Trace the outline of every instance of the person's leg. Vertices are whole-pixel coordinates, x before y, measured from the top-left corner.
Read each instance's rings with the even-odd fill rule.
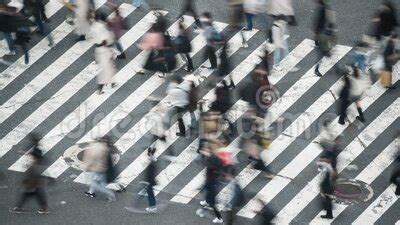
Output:
[[[345,123],[345,119],[347,115],[346,112],[348,105],[348,100],[344,99],[340,99],[339,112],[340,113],[339,120],[338,119],[339,124],[344,125]]]
[[[115,196],[114,192],[107,188],[106,185],[107,185],[106,181],[106,177],[105,173],[97,173],[96,177],[97,183],[97,189],[98,191],[103,193],[107,195],[109,200],[115,200]]]
[[[192,112],[190,112],[191,121],[190,126],[190,128],[194,129],[195,127],[196,129],[196,123],[197,125],[196,118],[194,111]]]
[[[275,48],[274,52],[273,53],[274,62],[274,66],[277,67],[279,66],[281,54],[279,53],[281,53],[281,49],[279,48]]]
[[[246,30],[251,31],[253,27],[253,14],[247,13],[245,13],[247,25]]]
[[[193,61],[192,60],[189,53],[185,53],[185,54],[187,61],[187,70],[190,71],[194,71]]]
[[[20,209],[22,208],[27,199],[31,197],[33,195],[32,192],[23,192],[20,197],[20,198],[17,203],[16,207]]]
[[[156,206],[156,200],[154,195],[153,186],[149,185],[147,186],[147,190],[148,198],[149,206],[153,208],[154,207]]]
[[[4,37],[7,43],[8,47],[10,51],[10,52],[14,52],[15,50],[14,41],[12,37],[12,34],[8,32],[3,32]]]
[[[36,197],[39,204],[41,208],[41,209],[45,210],[48,209],[47,199],[46,194],[43,188],[38,188],[36,191]]]
[[[361,106],[360,102],[361,101],[357,100],[355,102],[357,110],[359,114],[359,116],[355,117],[362,122],[365,122],[365,120]]]
[[[283,40],[283,46],[282,50],[283,54],[281,60],[286,57],[289,53],[287,40]]]
[[[212,69],[216,69],[217,67],[217,59],[216,57],[214,48],[210,46],[207,47],[207,48],[210,62],[211,66]]]
[[[185,110],[184,108],[178,107],[177,108],[177,112],[178,122],[179,132],[181,135],[185,135],[185,126],[183,120],[183,113]]]
[[[27,48],[26,43],[22,43],[21,46],[24,53],[25,60],[25,64],[29,64],[29,57],[28,46]]]

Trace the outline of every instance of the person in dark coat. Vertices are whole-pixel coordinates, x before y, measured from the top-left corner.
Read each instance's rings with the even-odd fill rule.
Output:
[[[174,39],[175,48],[177,53],[182,55],[186,57],[187,63],[187,67],[184,69],[189,72],[193,72],[194,70],[193,62],[190,56],[191,48],[190,37],[188,32],[184,24],[185,23],[180,22],[179,25],[179,32],[178,36]]]
[[[326,215],[321,215],[321,218],[328,219],[333,219],[333,215],[332,210],[333,206],[332,204],[332,200],[331,196],[333,195],[333,185],[334,187],[333,180],[333,176],[334,172],[331,165],[327,163],[323,165],[322,172],[324,177],[320,185],[321,194],[323,198],[322,201],[322,208],[326,211]]]
[[[157,212],[156,201],[153,188],[157,183],[155,179],[156,175],[157,166],[156,165],[156,159],[154,155],[155,153],[155,148],[154,150],[149,148],[148,153],[149,158],[150,162],[147,168],[146,175],[146,180],[144,180],[148,183],[146,191],[147,191],[149,206],[145,210],[150,213],[155,213]]]
[[[380,7],[378,12],[376,16],[372,21],[376,23],[375,37],[378,41],[382,39],[382,37],[386,37],[390,36],[393,31],[399,26],[399,22],[396,13],[396,9],[394,4],[390,1],[385,1]]]
[[[397,38],[397,34],[396,32],[392,32],[392,34],[391,34],[388,42],[383,54],[384,60],[384,68],[385,70],[390,72],[391,73],[393,72],[393,68],[395,64],[396,64],[400,57],[400,54],[396,51],[396,47],[395,40]],[[396,88],[392,85],[385,87],[391,89]]]
[[[178,17],[179,19],[180,17],[183,22],[184,20],[184,19],[183,15],[187,13],[188,13],[194,17],[196,26],[199,28],[202,28],[202,25],[199,18],[194,5],[194,0],[183,0],[186,2],[183,5],[183,7],[179,16]]]
[[[45,13],[45,10],[43,0],[25,0],[23,1],[24,7],[22,11],[25,13],[26,16],[33,16],[34,20],[34,22],[38,27],[39,31],[38,33],[43,36],[46,36],[49,42],[49,46],[51,47],[54,45],[52,36],[50,35],[48,27],[43,22],[43,21],[47,22],[49,21]]]
[[[38,146],[39,141],[35,136],[33,139],[34,144],[33,149],[30,153],[32,157],[33,161],[31,167],[27,170],[25,174],[26,174],[25,178],[22,183],[24,190],[19,200],[14,208],[10,209],[10,212],[15,213],[22,213],[23,209],[22,208],[24,204],[29,198],[36,197],[37,200],[41,208],[38,211],[39,214],[45,214],[50,213],[48,206],[45,188],[48,179],[41,175],[42,166],[43,158],[41,149]]]
[[[14,41],[12,37],[12,33],[15,32],[15,28],[13,26],[13,22],[14,18],[17,13],[15,8],[5,5],[0,5],[0,32],[3,32],[3,35],[7,43],[10,52],[6,55],[15,55],[15,50]]]

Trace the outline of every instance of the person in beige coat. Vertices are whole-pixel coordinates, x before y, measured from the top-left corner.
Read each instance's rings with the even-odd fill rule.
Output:
[[[91,144],[84,152],[83,160],[85,164],[84,170],[89,174],[91,180],[90,187],[89,191],[85,192],[85,196],[86,195],[90,197],[95,197],[95,192],[98,191],[103,193],[107,195],[109,201],[114,201],[116,200],[114,192],[106,187],[106,174],[108,167],[108,161],[109,153],[110,149],[108,145],[105,141],[99,141]]]

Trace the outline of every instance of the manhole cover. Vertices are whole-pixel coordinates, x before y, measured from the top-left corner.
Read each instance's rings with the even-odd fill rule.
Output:
[[[344,178],[339,178],[341,179],[337,179],[334,185],[334,193],[332,197],[336,203],[346,205],[355,204],[368,201],[373,195],[373,191],[371,187],[367,184],[361,181],[357,180]]]
[[[89,147],[92,142],[84,142],[86,143],[82,143],[74,145],[69,148],[64,152],[63,157],[66,163],[70,166],[76,169],[81,170],[83,171],[84,165],[83,159],[84,151]],[[120,157],[120,155],[118,151],[111,151],[113,161],[114,165],[119,161]]]

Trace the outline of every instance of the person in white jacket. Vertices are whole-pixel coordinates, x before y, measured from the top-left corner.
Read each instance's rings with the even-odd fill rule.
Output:
[[[292,5],[292,0],[269,0],[267,7],[267,14],[273,16],[278,16],[282,15],[287,16],[294,16],[294,11]]]
[[[275,49],[274,52],[274,62],[273,69],[277,71],[283,70],[280,66],[280,63],[283,58],[289,54],[287,40],[286,42],[285,35],[287,31],[287,23],[284,18],[286,18],[282,16],[278,16],[274,22],[271,28],[272,36],[272,45],[273,43]]]

